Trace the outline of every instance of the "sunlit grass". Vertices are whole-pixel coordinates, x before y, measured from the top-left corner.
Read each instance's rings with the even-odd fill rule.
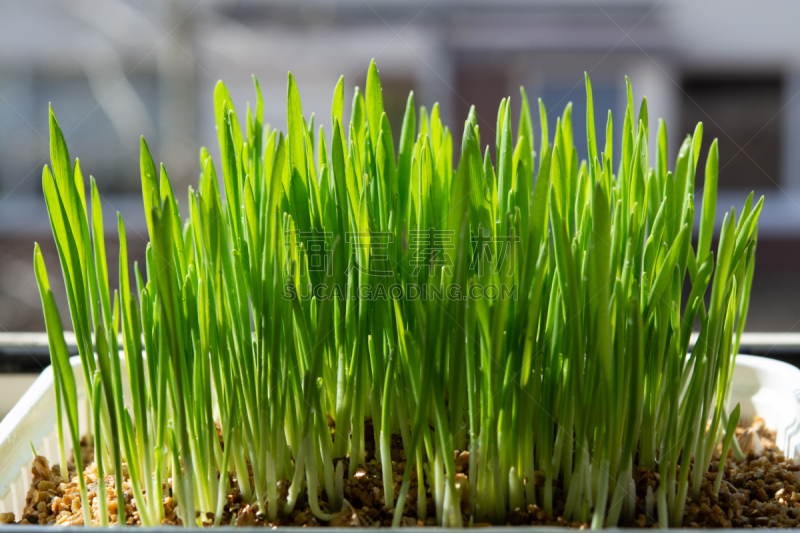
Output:
[[[145,270],[129,266],[124,222],[119,217],[119,291],[110,291],[100,199],[92,178],[88,203],[79,163],[71,160],[55,115],[50,113],[51,166],[44,169],[43,184],[92,411],[98,469],[118,474],[126,462],[141,523],[158,526],[164,518],[162,483],[169,479],[185,525],[220,522],[231,471],[246,502],[254,503],[273,520],[306,497],[315,516],[326,521],[342,508],[341,476],[353,476],[365,457],[365,431],[371,426],[384,472],[385,504],[395,505],[394,524],[399,525],[413,475],[432,490],[439,525],[464,526],[453,450],[470,450],[468,499],[473,522],[505,523],[506,511],[534,503],[552,513],[554,480],[561,482],[566,495],[565,518],[611,527],[634,515],[633,466],[659,471],[656,512],[661,526],[680,526],[687,494],[696,497],[717,443],[729,448],[739,409],[728,420],[726,405],[734,363],[747,312],[762,198],[754,207],[751,193],[738,217],[733,209],[724,217],[716,253],[712,253],[718,167],[717,141],[707,150],[697,246],[692,246],[696,172],[702,149],[702,124],[683,140],[672,170],[668,170],[666,125],[649,123],[646,99],[636,112],[630,87],[624,121],[615,123],[622,149],[614,159],[612,117],[609,111],[603,150],[597,146],[591,85],[586,77],[588,155],[575,152],[570,104],[550,133],[542,101],[536,118],[521,90],[518,134],[511,132],[512,98],[501,101],[495,132],[479,131],[474,108],[467,117],[459,150],[435,107],[418,109],[411,93],[397,143],[383,108],[379,75],[371,64],[364,95],[356,89],[348,124],[343,124],[344,95],[342,78],[333,92],[330,132],[303,113],[296,83],[289,74],[286,134],[263,124],[264,104],[256,81],[256,105],[239,119],[225,85],[217,84],[214,101],[220,152],[216,165],[206,148],[200,150],[200,182],[188,192],[188,213],[183,221],[164,165],[158,170],[142,138],[141,177],[149,237]],[[59,420],[59,438],[79,442],[75,382],[39,247],[35,259],[55,372],[57,401],[66,407],[68,435]],[[399,493],[392,486],[390,435],[400,433],[407,460]],[[481,134],[495,136],[497,153],[481,152]],[[277,483],[292,480],[285,506],[279,506]],[[690,334],[695,324],[702,326],[693,353],[688,354]],[[118,476],[119,520],[124,523],[124,503]],[[415,507],[425,517],[425,490]],[[128,380],[131,396],[123,399],[123,378]],[[84,511],[90,508],[80,476]],[[347,473],[340,460],[350,455]],[[658,148],[648,154],[651,136]]]

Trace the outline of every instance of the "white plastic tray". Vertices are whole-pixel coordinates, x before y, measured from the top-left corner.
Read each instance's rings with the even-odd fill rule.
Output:
[[[31,468],[33,459],[31,444],[38,454],[47,458],[51,465],[56,464],[59,457],[52,367],[47,366],[16,404],[0,423],[0,512],[13,512],[18,520],[23,510],[26,496],[32,480]],[[70,360],[75,377],[78,400],[78,413],[82,436],[87,428],[90,411],[81,364],[80,357],[74,356]],[[125,361],[121,360],[121,369],[123,380],[123,392],[127,403],[130,395],[127,380]],[[67,437],[65,441],[66,455],[71,456],[72,449],[71,440]],[[68,435],[68,424],[65,411],[62,418],[65,435]]]
[[[48,366],[0,424],[0,512],[14,512],[18,518],[23,509],[31,479],[32,443],[38,453],[53,462],[58,459],[55,405],[52,370]],[[777,444],[791,459],[800,460],[800,370],[786,363],[756,356],[738,355],[735,366],[732,385],[731,404],[741,403],[741,416],[748,419],[760,414],[768,427],[777,431]],[[76,379],[79,402],[79,416],[82,426],[86,426],[88,410],[84,381],[78,356],[71,360]]]

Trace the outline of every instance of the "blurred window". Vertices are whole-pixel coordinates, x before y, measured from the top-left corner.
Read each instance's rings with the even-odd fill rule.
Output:
[[[476,121],[479,129],[482,152],[489,145],[492,160],[494,160],[495,144],[495,134],[498,109],[501,100],[510,95],[507,91],[508,81],[506,72],[490,59],[478,58],[467,55],[457,61],[455,97],[455,119],[452,124],[455,149],[460,152],[461,137],[463,133],[463,124],[467,117],[471,106],[475,105]],[[512,96],[512,113],[515,108],[518,116],[520,102],[519,93],[515,92]],[[519,117],[512,114],[512,121],[516,122]]]
[[[381,79],[382,94],[385,112],[389,121],[395,146],[399,143],[401,130],[407,102],[409,94],[414,88],[414,83],[412,78],[408,77],[388,76]],[[419,95],[415,95],[415,102],[418,107],[420,105]]]
[[[554,142],[558,117],[561,118],[568,103],[572,103],[573,144],[577,152],[579,162],[588,158],[586,122],[587,107],[586,102],[586,90],[584,82],[580,81],[576,84],[568,85],[546,84],[541,93],[542,101],[547,112],[549,136],[550,144]],[[620,154],[620,142],[617,138],[622,130],[622,124],[624,120],[624,109],[619,111],[616,104],[624,98],[625,93],[614,86],[600,84],[595,80],[592,85],[595,131],[598,152],[605,148],[606,128],[609,110],[611,110],[614,130],[614,154]],[[534,124],[539,124],[538,107],[536,100],[537,95],[528,94]],[[540,139],[535,139],[537,150]]]
[[[703,137],[705,147],[715,138],[719,138],[720,169],[719,188],[776,188],[780,182],[781,137],[783,116],[782,103],[782,78],[778,75],[738,75],[692,74],[683,79],[682,122],[681,131],[692,132],[699,121],[703,122],[704,132]],[[698,171],[698,188],[704,174]],[[704,168],[702,160],[698,165],[700,169]]]
[[[1,84],[6,105],[0,105],[0,176],[0,188],[7,192],[40,194],[42,166],[49,161],[48,103],[52,104],[68,142],[71,158],[79,157],[87,186],[89,174],[94,175],[102,192],[135,193],[140,191],[138,166],[139,134],[149,132],[148,141],[151,147],[158,146],[158,139],[152,128],[150,132],[118,130],[110,120],[106,107],[118,104],[119,89],[112,85],[105,97],[97,98],[85,74],[80,71],[49,71],[34,71],[27,75],[14,77]],[[158,92],[157,80],[154,74],[145,72],[130,74],[126,79],[146,107],[149,122],[157,116]]]

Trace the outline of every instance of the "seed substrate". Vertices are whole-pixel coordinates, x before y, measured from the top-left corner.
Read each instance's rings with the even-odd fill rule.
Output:
[[[749,449],[746,460],[736,463],[730,453],[724,462],[724,477],[719,496],[714,495],[712,488],[720,463],[718,449],[708,473],[704,473],[700,498],[687,500],[682,527],[695,528],[741,528],[760,527],[779,528],[800,526],[800,466],[785,457],[775,444],[775,432],[765,427],[763,420],[757,418],[752,422],[741,423],[735,436]],[[395,507],[384,506],[382,470],[376,455],[373,432],[366,428],[366,464],[359,466],[354,477],[344,479],[344,508],[329,522],[319,520],[312,513],[306,500],[299,501],[292,513],[270,522],[258,506],[246,503],[238,490],[235,477],[230,474],[231,486],[221,520],[221,525],[280,527],[370,527],[391,526]],[[0,524],[83,525],[78,480],[73,462],[68,462],[70,480],[62,479],[58,466],[50,466],[46,458],[36,455],[32,468],[33,480],[27,495],[25,509],[18,521],[13,513],[0,513]],[[588,523],[566,520],[561,516],[566,497],[559,479],[554,484],[553,514],[549,515],[535,504],[506,513],[506,525],[540,525],[588,528]],[[656,512],[651,503],[656,498],[648,498],[648,486],[657,495],[660,476],[645,469],[635,469],[633,476],[636,487],[636,517],[621,523],[621,527],[658,527]],[[106,476],[103,483],[98,483],[92,448],[84,443],[81,450],[84,463],[89,465],[84,471],[92,509],[93,525],[98,525],[98,489],[104,486],[111,526],[117,523],[117,501],[114,490],[114,476]],[[426,509],[417,509],[419,484],[414,473],[400,526],[407,527],[436,526],[436,511],[430,484],[426,479]],[[457,482],[461,487],[463,523],[475,526],[490,526],[486,517],[473,517],[467,498],[469,452],[455,450]],[[406,459],[399,434],[392,438],[391,454],[395,495],[399,492]],[[181,525],[171,493],[171,479],[164,484],[164,525]],[[127,525],[141,525],[127,474],[123,483]],[[279,503],[285,503],[290,481],[279,481]],[[203,513],[203,523],[210,525],[214,520],[213,513]],[[328,513],[324,491],[320,490],[320,507]],[[537,472],[535,483],[541,487],[546,479]],[[347,472],[348,458],[344,458],[344,467]]]

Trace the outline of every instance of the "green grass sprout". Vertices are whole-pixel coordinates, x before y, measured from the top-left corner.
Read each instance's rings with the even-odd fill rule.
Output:
[[[43,187],[77,341],[92,428],[79,427],[76,383],[39,245],[35,246],[35,267],[49,338],[57,404],[61,470],[66,470],[65,441],[79,450],[82,430],[94,447],[98,476],[115,476],[116,517],[101,498],[96,526],[126,521],[122,473],[130,475],[129,491],[142,525],[157,526],[165,519],[164,498],[171,494],[185,526],[221,525],[233,486],[264,520],[273,521],[307,504],[317,520],[329,521],[352,507],[344,498],[345,477],[357,477],[372,450],[382,475],[383,503],[394,510],[392,525],[399,526],[404,513],[425,518],[430,488],[438,525],[455,528],[481,522],[505,524],[507,512],[533,504],[553,513],[555,483],[564,488],[564,518],[611,528],[637,515],[634,467],[660,474],[658,489],[647,492],[647,513],[663,527],[681,526],[687,497],[696,498],[717,446],[740,453],[733,435],[740,409],[728,410],[732,374],[749,304],[762,199],[726,213],[714,251],[719,158],[717,140],[706,150],[703,191],[694,190],[703,147],[702,123],[681,143],[673,166],[669,164],[665,123],[650,121],[646,97],[636,109],[629,80],[624,120],[598,122],[587,75],[586,155],[577,152],[569,103],[551,130],[542,100],[532,107],[525,92],[501,100],[494,132],[470,108],[458,147],[437,106],[418,108],[412,92],[396,140],[384,107],[380,76],[373,60],[364,91],[354,89],[349,123],[344,123],[344,79],[334,88],[330,120],[304,113],[298,87],[289,73],[285,132],[264,124],[264,102],[255,77],[256,105],[241,116],[222,81],[212,94],[220,154],[201,148],[199,181],[179,203],[164,165],[157,166],[143,137],[139,148],[142,195],[149,237],[144,268],[130,264],[125,222],[118,216],[119,281],[109,280],[100,193],[93,177],[87,192],[79,162],[71,159],[55,114],[50,112],[51,163],[43,171]],[[78,475],[85,524],[92,522],[85,478]],[[689,354],[690,335],[698,324],[699,338]],[[291,480],[284,500],[277,487]],[[723,476],[720,468],[713,487],[718,493]],[[495,138],[496,152],[485,146],[488,136]]]

